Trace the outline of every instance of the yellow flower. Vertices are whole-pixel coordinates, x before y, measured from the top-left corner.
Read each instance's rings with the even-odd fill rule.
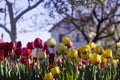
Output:
[[[120,42],[118,42],[116,43],[117,47],[120,47]]]
[[[86,53],[90,52],[90,46],[88,45],[83,45],[82,47],[81,45],[79,49],[80,53]]]
[[[51,72],[50,72],[46,74],[45,73],[44,80],[53,80],[53,76]]]
[[[95,53],[91,54],[90,54],[89,58],[92,64],[94,65],[98,65],[101,61],[101,56]]]
[[[89,42],[88,44],[90,47],[90,49],[94,49],[96,46],[94,42]]]
[[[87,60],[89,58],[89,54],[88,53],[86,54],[81,53],[81,57],[83,60]]]
[[[69,52],[69,49],[66,47],[64,51],[64,53],[66,56]]]
[[[116,65],[118,61],[117,59],[113,59],[112,62],[113,65]]]
[[[112,56],[112,50],[111,49],[107,49],[102,53],[104,54],[102,54],[104,58],[111,58]]]
[[[69,59],[76,60],[78,56],[78,50],[76,48],[72,48],[69,52],[69,53],[68,55]]]
[[[63,37],[62,39],[62,43],[66,46],[68,46],[70,43],[70,39],[67,37]]]
[[[95,53],[99,54],[100,56],[102,54],[104,50],[102,46],[98,45],[95,47]]]
[[[60,43],[56,45],[56,49],[58,54],[63,54],[66,47],[64,44]]]
[[[54,75],[59,75],[60,74],[60,70],[58,66],[55,67],[51,69],[51,73]]]
[[[47,41],[47,46],[51,48],[54,48],[56,44],[56,43],[55,39],[51,38],[50,37]]]
[[[36,55],[38,59],[43,60],[41,59],[46,59],[47,57],[46,53],[44,52],[39,51]]]
[[[101,62],[106,63],[108,62],[108,59],[103,57],[102,55],[101,58]]]

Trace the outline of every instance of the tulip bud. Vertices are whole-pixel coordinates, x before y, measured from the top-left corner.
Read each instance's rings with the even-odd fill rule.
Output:
[[[55,55],[56,54],[53,53],[49,54],[49,63],[55,62],[54,61],[54,59]]]
[[[83,45],[84,46],[80,46],[79,50],[81,54],[82,53],[85,54],[90,52],[90,46],[88,45]]]
[[[63,39],[62,37],[62,43],[66,46],[68,46],[70,43],[70,39],[68,37],[64,37]]]
[[[53,75],[59,75],[60,74],[60,70],[58,66],[55,67],[50,70]]]
[[[58,54],[63,54],[66,47],[61,43],[56,45],[56,49]]]
[[[102,46],[98,45],[95,47],[95,52],[100,55],[102,54],[104,50]]]
[[[96,46],[94,42],[89,42],[88,44],[90,47],[90,49],[94,49]]]
[[[27,48],[32,50],[33,49],[35,48],[34,43],[35,42],[28,42],[27,44]]]
[[[89,54],[87,53],[88,54],[81,53],[81,57],[84,61],[85,60],[89,59]]]
[[[70,42],[68,46],[68,48],[72,48],[73,45],[71,41]]]
[[[22,45],[21,41],[18,41],[16,44],[16,48],[18,48],[22,47]]]
[[[0,54],[0,61],[4,59],[3,53],[1,51]]]
[[[51,72],[50,72],[46,74],[45,73],[44,80],[53,80],[53,76]]]
[[[76,60],[78,56],[78,50],[76,48],[72,48],[69,52],[68,57],[73,60]]]
[[[5,46],[5,45],[1,40],[0,42],[0,50],[3,50]]]
[[[37,55],[37,59],[42,60],[46,59],[47,57],[46,53],[44,52],[38,52]]]
[[[27,63],[28,62],[28,58],[26,57],[21,57],[20,60],[21,63]]]
[[[36,48],[44,48],[44,43],[40,38],[36,38],[34,41],[34,44]]]
[[[51,48],[54,48],[56,44],[56,42],[53,38],[49,38],[47,41],[47,46]]]
[[[18,56],[19,57],[22,53],[22,48],[16,48],[14,51],[16,56]]]
[[[94,65],[98,65],[101,61],[101,56],[95,53],[91,54],[90,54],[89,58],[92,64]]]
[[[23,48],[22,51],[22,55],[27,56],[31,55],[32,54],[32,50],[25,48]]]
[[[112,50],[111,49],[107,49],[102,53],[104,54],[102,54],[104,58],[111,58],[112,56]]]

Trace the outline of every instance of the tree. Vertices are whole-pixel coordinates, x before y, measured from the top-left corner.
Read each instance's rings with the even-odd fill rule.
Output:
[[[28,0],[28,4],[26,4],[27,6],[27,8],[23,9],[16,10],[15,8],[17,0],[14,0],[14,2],[10,2],[10,0],[9,1],[7,0],[2,0],[0,1],[5,3],[5,7],[4,8],[0,8],[0,13],[4,14],[3,20],[4,18],[3,23],[0,23],[0,27],[2,28],[9,34],[12,41],[16,41],[17,35],[17,25],[16,25],[18,21],[19,20],[23,17],[22,16],[35,8],[41,4],[44,0]],[[9,29],[5,26],[7,25],[6,20],[6,16],[9,15],[10,27],[10,29]]]
[[[58,12],[58,13],[66,15],[66,17],[69,17],[69,19],[76,29],[78,29],[82,34],[87,42],[91,41],[96,42],[99,40],[113,36],[115,32],[115,27],[120,23],[120,12],[119,14],[120,8],[119,10],[120,5],[120,1],[118,0],[63,0],[65,1],[61,0],[51,0],[47,2],[51,5],[48,5],[52,7],[52,13],[53,11],[53,10]],[[87,34],[91,33],[92,32],[96,35],[94,35],[90,38],[91,37]],[[111,31],[111,29],[114,29],[114,30]],[[50,4],[55,4],[53,5]],[[53,8],[54,6],[54,10]]]

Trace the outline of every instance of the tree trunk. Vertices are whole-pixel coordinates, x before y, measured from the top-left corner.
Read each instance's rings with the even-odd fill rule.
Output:
[[[16,31],[16,22],[14,18],[13,8],[12,7],[12,3],[11,3],[7,1],[6,1],[8,8],[8,9],[10,20],[11,33],[10,36],[11,40],[16,42],[17,35],[16,37],[17,34]]]

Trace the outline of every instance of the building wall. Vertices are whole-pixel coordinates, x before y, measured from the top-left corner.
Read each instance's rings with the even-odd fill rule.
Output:
[[[60,43],[59,38],[60,33],[61,34],[65,34],[65,37],[66,36],[70,38],[73,43],[73,46],[79,48],[79,46],[84,44],[87,42],[83,39],[85,38],[81,35],[80,31],[76,30],[75,30],[71,32],[70,31],[70,30],[66,28],[67,25],[63,23],[64,24],[60,24],[57,28],[56,26],[51,32],[51,37],[52,37],[57,41],[55,42]],[[77,33],[79,36],[79,41],[76,41],[76,38],[75,40]],[[65,33],[70,33],[68,34]],[[73,29],[73,26],[72,27]]]

